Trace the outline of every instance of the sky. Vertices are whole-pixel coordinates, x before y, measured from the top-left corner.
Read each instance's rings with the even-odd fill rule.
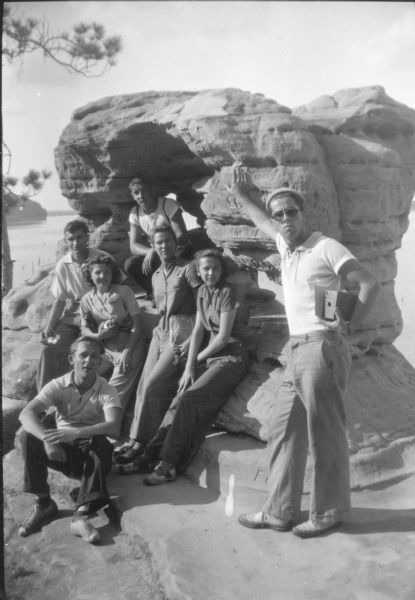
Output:
[[[122,36],[123,48],[116,65],[100,78],[89,78],[70,74],[38,53],[25,56],[23,64],[3,64],[2,85],[3,134],[12,153],[11,174],[22,178],[30,168],[51,170],[53,174],[38,198],[46,210],[68,209],[67,200],[62,196],[54,163],[53,151],[74,110],[88,103],[106,96],[147,91],[180,90],[193,91],[231,87],[262,94],[292,108],[309,102],[322,94],[332,94],[340,89],[382,84],[389,96],[415,109],[415,6],[413,2],[287,2],[189,1],[185,2],[127,1],[102,2],[9,2],[19,14],[47,20],[54,32],[67,31],[74,23],[95,21],[104,25],[108,34]]]

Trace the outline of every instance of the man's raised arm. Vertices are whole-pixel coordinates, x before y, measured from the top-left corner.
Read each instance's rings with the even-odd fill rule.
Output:
[[[254,185],[250,176],[244,167],[234,166],[232,173],[232,192],[243,204],[247,211],[249,216],[258,229],[260,230],[274,241],[276,237],[276,232],[273,226],[272,221],[263,208],[259,207],[252,199],[250,195],[249,188]]]

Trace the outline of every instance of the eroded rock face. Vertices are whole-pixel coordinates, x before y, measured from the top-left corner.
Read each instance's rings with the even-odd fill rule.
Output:
[[[256,271],[263,270],[275,277],[280,261],[273,242],[264,238],[249,220],[241,204],[229,193],[231,166],[236,159],[247,165],[254,181],[258,202],[263,202],[271,190],[286,185],[300,190],[306,198],[306,217],[310,227],[340,240],[372,271],[383,286],[375,307],[362,325],[353,351],[355,358],[349,394],[350,415],[349,426],[351,452],[364,452],[367,439],[374,453],[385,444],[395,444],[400,431],[408,438],[415,429],[413,417],[406,418],[415,392],[415,382],[402,357],[387,346],[399,335],[403,325],[392,287],[397,269],[395,253],[407,228],[409,210],[415,187],[415,111],[389,98],[380,86],[351,90],[343,90],[292,110],[260,95],[233,89],[196,92],[151,92],[106,98],[76,110],[61,136],[55,155],[62,191],[70,205],[93,224],[92,244],[112,253],[121,265],[128,254],[128,213],[133,204],[127,187],[132,177],[143,176],[162,193],[174,192],[181,206],[204,226],[210,239],[242,267],[244,275],[234,275],[242,291],[256,290]],[[271,323],[265,319],[251,331],[254,366],[223,409],[218,421],[230,431],[241,431],[266,440],[267,415],[276,399],[282,371],[282,350],[288,334],[277,318]],[[6,326],[14,330],[24,327],[37,331],[51,301],[47,294],[47,279],[36,287],[22,288],[6,299]],[[397,411],[396,421],[392,421],[384,391]],[[384,421],[387,433],[378,438],[373,432]],[[12,305],[18,301],[28,307],[18,315]],[[367,400],[368,411],[361,406],[362,392]],[[265,315],[282,312],[273,306]],[[14,372],[6,379],[13,381]]]
[[[184,209],[198,217],[213,242],[222,247],[245,268],[260,269],[274,273],[279,261],[275,246],[253,227],[242,207],[229,192],[231,166],[236,158],[249,167],[260,202],[272,189],[287,185],[302,191],[307,201],[307,218],[310,227],[341,240],[372,271],[382,284],[382,292],[375,309],[365,322],[362,345],[393,341],[402,330],[401,316],[393,292],[393,282],[396,272],[395,254],[408,223],[407,217],[415,184],[415,170],[412,159],[415,155],[415,111],[389,98],[381,87],[347,90],[319,99],[294,111],[260,95],[232,89],[185,92],[144,93],[104,99],[77,110],[61,137],[55,154],[62,188],[72,207],[98,224],[107,215],[109,219],[94,232],[97,244],[115,255],[120,261],[128,254],[127,217],[132,204],[127,186],[133,176],[143,176],[158,187],[161,193],[175,192]]]

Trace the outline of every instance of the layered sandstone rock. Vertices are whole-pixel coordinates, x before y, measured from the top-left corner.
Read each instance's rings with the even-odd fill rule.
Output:
[[[56,151],[56,161],[62,188],[72,207],[98,224],[106,216],[112,216],[94,232],[96,243],[122,259],[128,254],[127,214],[132,205],[127,186],[132,176],[143,176],[157,186],[161,193],[175,192],[184,209],[197,216],[213,242],[221,246],[245,268],[261,269],[274,274],[279,261],[275,246],[253,227],[239,202],[230,193],[230,166],[237,158],[247,165],[257,188],[258,201],[264,200],[272,189],[286,185],[302,190],[307,200],[307,217],[310,227],[341,240],[373,271],[383,285],[383,292],[362,333],[362,347],[372,343],[393,342],[403,326],[392,288],[396,269],[395,251],[407,226],[407,216],[414,187],[414,169],[410,167],[414,152],[415,112],[387,97],[380,86],[338,92],[292,111],[261,95],[233,89],[186,92],[147,93],[107,98],[77,110],[62,135]]]
[[[415,431],[414,416],[406,417],[415,389],[415,383],[401,356],[387,347],[402,330],[401,316],[392,290],[397,268],[395,254],[408,224],[408,214],[415,186],[415,111],[389,98],[380,86],[338,92],[292,110],[260,95],[233,89],[194,92],[151,92],[106,98],[76,110],[61,136],[55,155],[62,191],[73,208],[92,222],[92,244],[111,252],[121,264],[128,254],[128,213],[132,205],[127,183],[135,176],[145,177],[162,194],[174,192],[181,206],[204,226],[211,241],[224,248],[226,254],[244,270],[233,276],[244,296],[257,288],[256,273],[264,270],[277,281],[279,260],[274,243],[264,238],[249,220],[243,208],[230,192],[231,163],[240,159],[248,168],[257,187],[253,192],[261,203],[272,189],[287,185],[302,191],[306,199],[306,216],[309,226],[342,241],[374,273],[382,285],[382,293],[353,343],[355,360],[349,398],[352,414],[349,427],[352,452],[364,451],[364,443],[355,439],[370,440],[371,453],[381,449],[384,442],[395,443],[400,430],[407,440]],[[244,431],[265,440],[267,415],[272,408],[282,371],[278,362],[288,333],[280,320],[280,307],[271,302],[265,311],[263,304],[251,324],[251,348],[255,361],[249,374],[222,411],[219,422],[231,431]],[[38,330],[48,304],[46,279],[36,290],[25,287],[6,299],[6,328]],[[376,412],[376,429],[384,418],[386,436],[370,435],[374,427],[370,414]],[[398,412],[397,422],[391,422],[384,389]],[[368,411],[360,410],[362,389],[368,400]],[[280,297],[278,285],[268,285]],[[13,310],[13,303],[27,309]],[[260,323],[258,313],[265,316]]]

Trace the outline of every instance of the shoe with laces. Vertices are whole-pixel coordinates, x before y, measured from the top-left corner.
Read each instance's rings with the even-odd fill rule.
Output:
[[[135,446],[138,443],[134,440],[131,439],[114,448],[113,455],[114,458],[123,454]]]
[[[55,502],[52,499],[47,506],[43,508],[37,502],[35,505],[30,515],[20,526],[18,532],[20,536],[25,537],[41,529],[43,525],[47,524],[58,512],[58,508]]]
[[[70,526],[70,530],[73,535],[80,537],[86,542],[94,544],[100,542],[100,535],[98,531],[94,528],[87,516],[73,516]]]
[[[156,485],[160,485],[165,483],[174,481],[176,478],[176,471],[174,467],[168,467],[161,462],[159,462],[152,473],[148,475],[143,478],[143,482],[147,485],[155,486]]]
[[[246,513],[239,516],[238,520],[240,524],[248,528],[261,529],[267,528],[282,532],[291,530],[293,526],[292,521],[278,518],[261,511],[256,513]]]
[[[297,536],[303,538],[309,538],[318,536],[330,530],[338,527],[341,525],[341,521],[336,521],[320,522],[309,520],[298,525],[292,529],[292,533]]]
[[[138,473],[151,473],[154,469],[157,463],[158,462],[141,455],[138,459],[136,459],[130,463],[124,464],[116,464],[116,471],[120,474],[124,475],[128,475]]]
[[[114,455],[114,459],[116,464],[124,465],[132,462],[143,454],[145,450],[145,446],[137,442],[135,442],[121,454]]]

